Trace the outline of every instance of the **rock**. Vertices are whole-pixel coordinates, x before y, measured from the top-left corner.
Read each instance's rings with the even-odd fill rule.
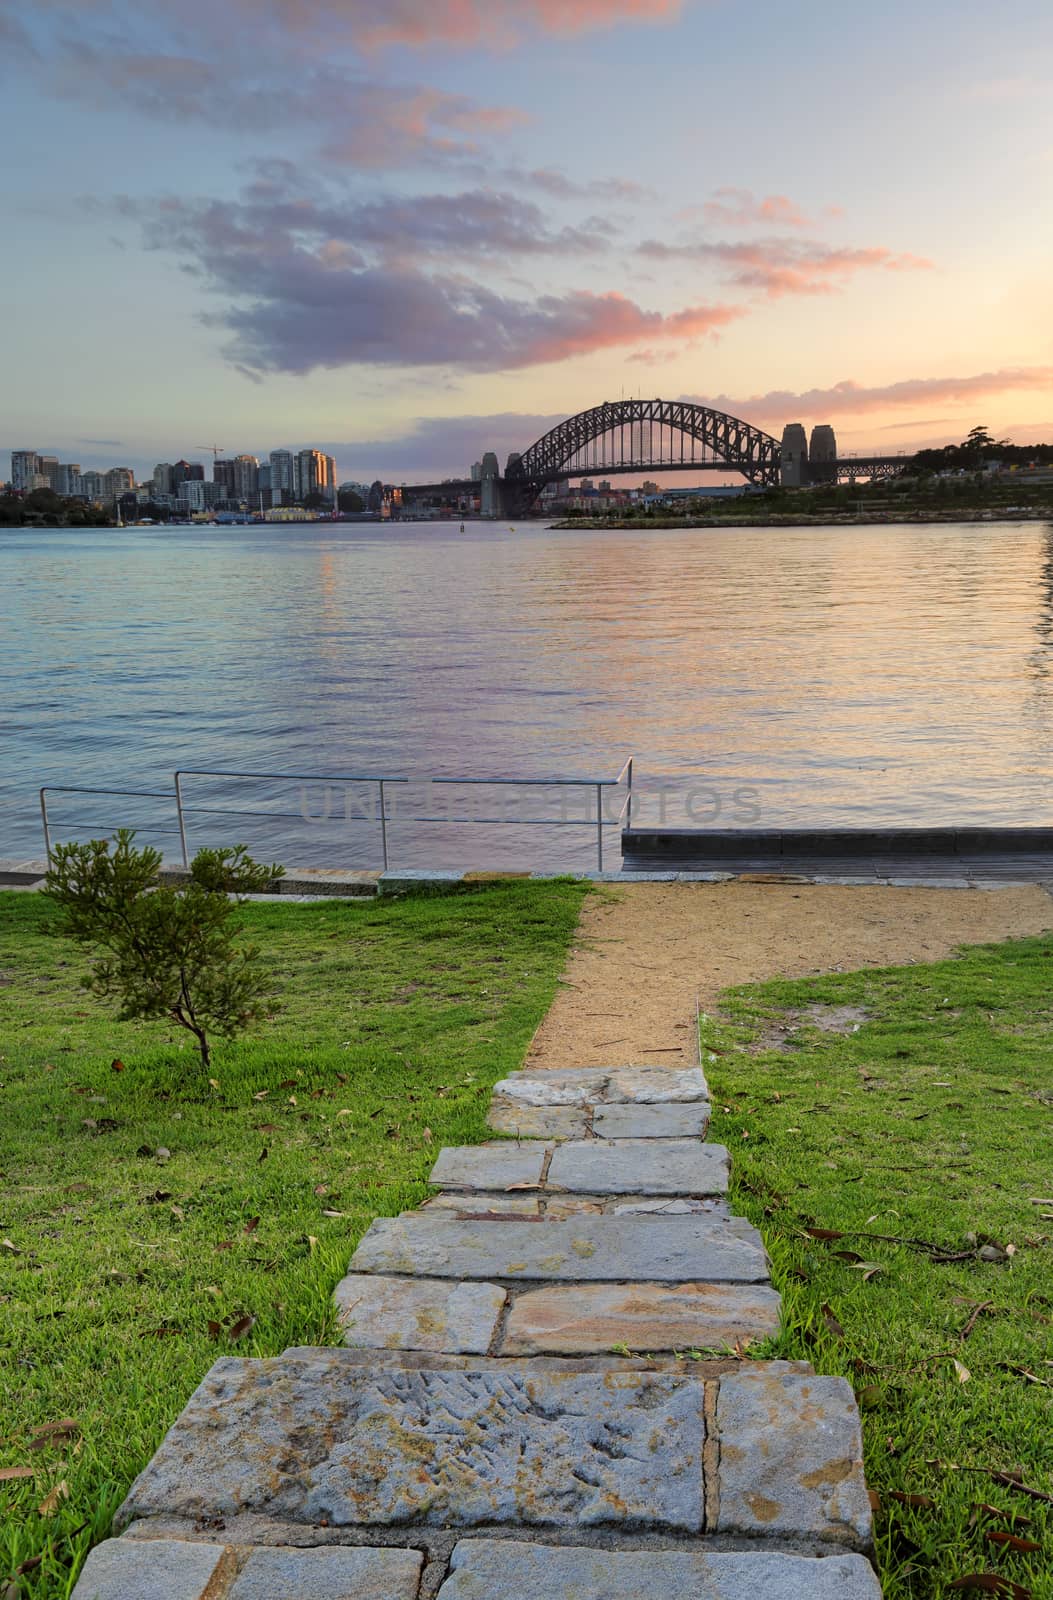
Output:
[[[587,1106],[600,1098],[609,1081],[609,1073],[601,1068],[563,1071],[521,1072],[515,1073],[495,1084],[494,1094],[520,1104],[541,1107]]]
[[[417,1600],[424,1557],[416,1550],[332,1547],[316,1549],[284,1548],[255,1548],[230,1592],[229,1600]]]
[[[562,1144],[554,1151],[546,1184],[553,1189],[594,1194],[691,1195],[725,1194],[729,1185],[730,1161],[727,1150],[721,1145],[709,1145],[693,1140],[642,1140],[613,1143],[595,1141]]]
[[[695,1534],[702,1530],[703,1383],[691,1377],[647,1372],[514,1372],[479,1369],[374,1371],[349,1359],[353,1353],[318,1348],[270,1360],[223,1359],[213,1367],[129,1494],[119,1518],[177,1516],[191,1519],[253,1513],[295,1524],[379,1528],[505,1526],[649,1528]]]
[[[467,1192],[459,1194],[439,1194],[424,1202],[420,1208],[422,1212],[440,1210],[464,1213],[488,1213],[504,1215],[538,1216],[540,1203],[537,1195],[476,1192]]]
[[[671,1286],[647,1283],[632,1285],[579,1285],[526,1292],[513,1302],[499,1351],[500,1355],[582,1354],[607,1352],[624,1345],[635,1352],[731,1348],[778,1333],[780,1325],[780,1296],[768,1287],[690,1283]]]
[[[164,1539],[138,1542],[111,1539],[99,1545],[90,1552],[71,1600],[204,1600],[214,1579],[220,1580],[226,1572],[233,1576],[236,1558],[221,1545]]]
[[[360,1242],[351,1263],[352,1271],[486,1280],[561,1281],[764,1282],[767,1277],[767,1259],[758,1232],[741,1219],[724,1220],[702,1216],[584,1216],[563,1221],[462,1219],[446,1214],[434,1213],[376,1220]]]
[[[433,1184],[446,1188],[498,1191],[528,1184],[539,1185],[545,1160],[551,1147],[541,1142],[517,1144],[510,1140],[467,1147],[443,1148],[428,1180]]]
[[[707,1102],[709,1098],[708,1086],[701,1067],[671,1069],[636,1067],[625,1067],[612,1071],[604,1099],[606,1103],[654,1104]]]
[[[853,1391],[844,1379],[758,1371],[721,1379],[716,1412],[720,1446],[718,1532],[729,1535],[773,1537],[799,1535],[870,1549],[873,1520],[863,1474],[860,1424]]]
[[[347,1275],[333,1292],[346,1344],[362,1347],[474,1354],[486,1354],[506,1300],[506,1291],[490,1283],[462,1283],[366,1275]]]
[[[595,1108],[592,1126],[594,1134],[606,1139],[704,1138],[710,1119],[709,1102],[703,1101],[691,1104],[675,1103],[640,1105],[600,1105]]]
[[[731,1213],[727,1202],[721,1198],[703,1197],[688,1198],[648,1197],[635,1196],[612,1203],[608,1201],[609,1210],[615,1215],[643,1214],[670,1215],[699,1214],[731,1220]]]
[[[567,1107],[537,1107],[524,1104],[503,1096],[494,1096],[488,1116],[488,1124],[495,1131],[526,1139],[580,1139],[586,1135],[588,1128],[588,1115],[584,1109]]]
[[[781,1553],[729,1553],[697,1554],[684,1551],[614,1551],[482,1539],[460,1541],[453,1552],[450,1574],[439,1593],[439,1600],[881,1600],[881,1589],[869,1563],[859,1555],[833,1555],[822,1560]]]

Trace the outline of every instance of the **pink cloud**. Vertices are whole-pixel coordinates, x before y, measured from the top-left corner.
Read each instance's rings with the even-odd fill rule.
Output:
[[[966,403],[1013,391],[1053,392],[1053,366],[1010,367],[964,377],[913,378],[884,385],[866,386],[848,378],[828,388],[817,388],[803,392],[775,391],[743,398],[721,395],[714,397],[687,396],[751,420],[784,421],[808,417],[826,419],[836,415],[863,415],[888,409],[933,403]]]
[[[778,225],[804,228],[810,225],[809,219],[797,204],[784,195],[774,194],[758,199],[751,191],[727,187],[717,190],[713,199],[704,205],[703,212],[708,223],[738,226],[763,225]]]
[[[482,44],[507,46],[525,33],[538,32],[567,36],[626,23],[655,23],[673,20],[681,13],[683,0],[351,0],[349,11],[342,11],[359,43],[368,49],[395,46],[419,47],[436,44],[467,46]],[[299,0],[304,10],[315,11],[326,8],[326,0]]]
[[[934,263],[914,254],[893,252],[881,246],[852,248],[834,247],[798,239],[771,238],[757,241],[668,243],[661,240],[646,240],[639,247],[639,253],[652,260],[710,262],[723,267],[733,283],[742,288],[757,289],[773,300],[789,295],[811,295],[828,294],[842,288],[859,272],[877,269],[896,272],[931,270]]]

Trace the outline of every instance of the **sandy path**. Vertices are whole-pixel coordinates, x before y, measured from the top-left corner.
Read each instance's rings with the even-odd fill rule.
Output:
[[[649,1062],[671,1066],[695,1059],[695,1008],[713,1012],[721,989],[774,976],[799,977],[823,972],[939,960],[961,945],[1036,934],[1053,927],[1053,899],[1039,886],[1017,886],[995,891],[825,886],[731,882],[711,885],[643,884],[588,897],[558,996],[536,1034],[527,1058],[532,1066],[546,1068]]]

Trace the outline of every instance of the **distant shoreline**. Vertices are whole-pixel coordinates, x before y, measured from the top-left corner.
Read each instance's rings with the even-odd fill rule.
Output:
[[[733,518],[725,516],[695,517],[597,518],[583,517],[563,520],[549,524],[553,530],[570,531],[577,529],[631,531],[726,528],[837,527],[887,525],[938,525],[943,524],[1053,522],[1053,512],[1029,509],[1012,512],[961,510],[932,513],[919,512],[894,514],[884,512],[816,515],[776,515]]]

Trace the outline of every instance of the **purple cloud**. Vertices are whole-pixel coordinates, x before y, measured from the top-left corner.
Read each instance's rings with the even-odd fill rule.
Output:
[[[647,259],[664,262],[680,261],[715,264],[724,269],[730,281],[740,288],[756,289],[773,299],[789,295],[825,295],[844,287],[859,272],[878,269],[895,272],[932,270],[933,262],[909,253],[896,253],[882,246],[848,248],[791,238],[770,238],[743,242],[704,241],[673,243],[655,239],[644,240],[637,252]]]

